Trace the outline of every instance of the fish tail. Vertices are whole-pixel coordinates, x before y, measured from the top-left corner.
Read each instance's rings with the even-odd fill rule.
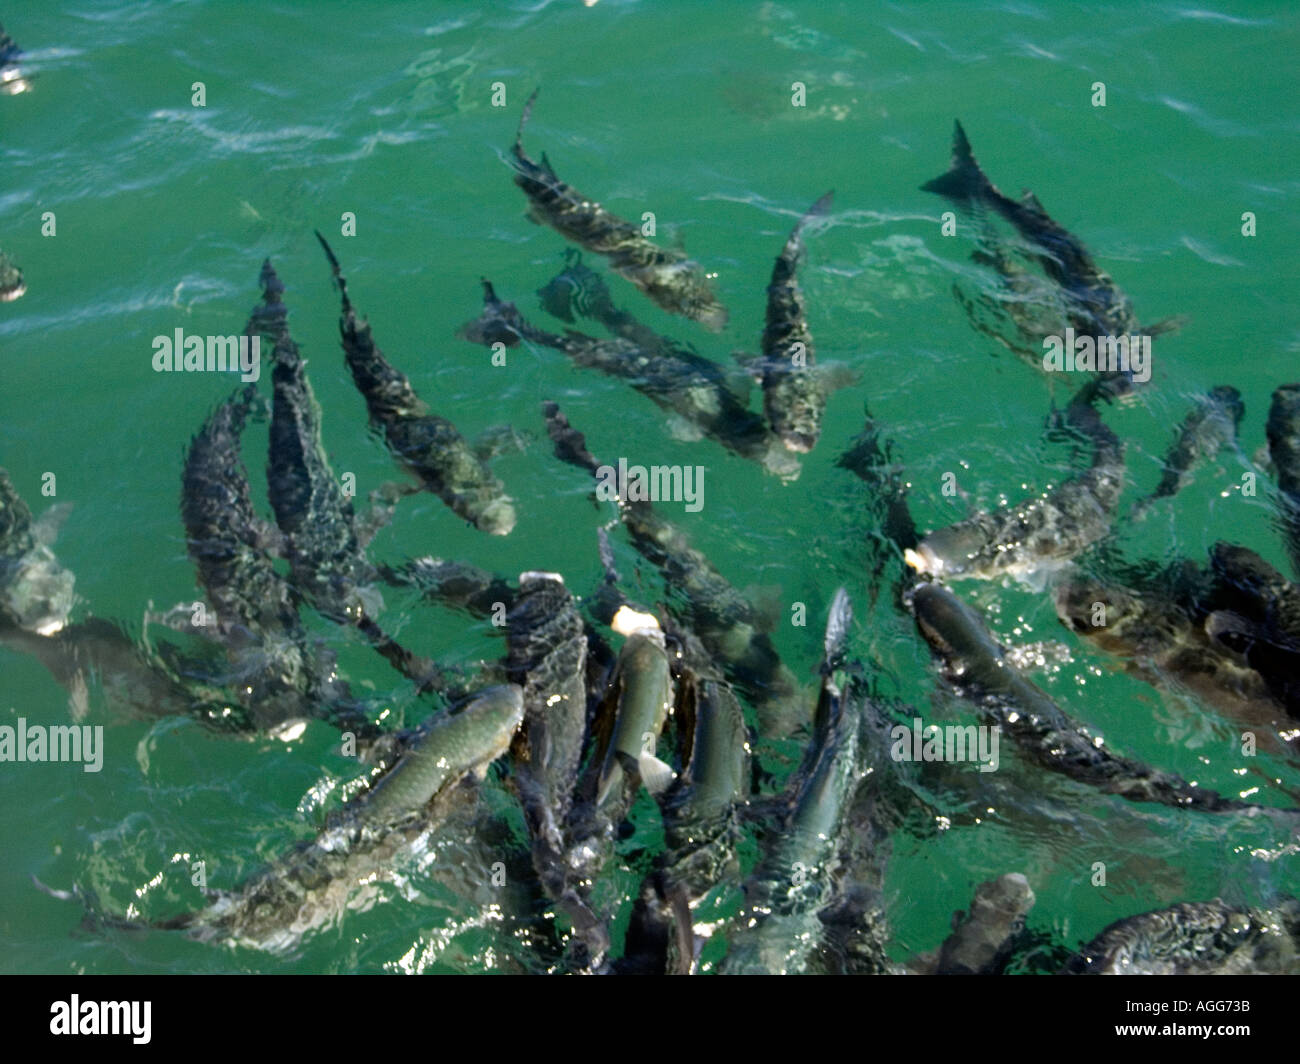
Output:
[[[921,190],[935,193],[956,200],[973,200],[997,197],[997,191],[984,173],[973,155],[970,145],[960,121],[955,121],[951,166],[947,172],[921,186]]]
[[[522,138],[525,126],[530,117],[533,105],[540,91],[540,87],[534,89],[524,106],[517,129],[516,138],[512,149],[515,157],[521,161],[526,158],[523,153],[522,144]]]
[[[319,230],[314,230],[315,234],[323,249],[331,268],[335,282],[339,289],[343,306],[344,315],[351,313],[352,309],[346,286],[346,281],[341,272],[341,268],[337,258],[329,245]]]

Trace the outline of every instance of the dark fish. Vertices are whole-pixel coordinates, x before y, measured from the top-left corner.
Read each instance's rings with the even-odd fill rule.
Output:
[[[58,683],[69,691],[73,704],[73,717],[78,718],[87,710],[84,703],[90,686],[99,685],[109,705],[142,720],[188,716],[214,732],[230,735],[254,735],[258,726],[246,706],[213,686],[183,681],[173,674],[156,655],[143,650],[123,629],[105,619],[93,617],[68,625],[45,637],[14,625],[11,619],[0,615],[0,644],[32,656],[43,664]]]
[[[1286,715],[1300,716],[1299,641],[1279,619],[1278,603],[1288,601],[1282,611],[1295,613],[1294,591],[1279,600],[1256,583],[1266,571],[1286,586],[1286,581],[1252,552],[1218,543],[1212,552],[1214,573],[1202,573],[1189,563],[1179,569],[1176,580],[1163,577],[1138,580],[1135,586],[1075,575],[1060,584],[1054,592],[1057,614],[1067,627],[1102,650],[1125,659],[1130,672],[1159,687],[1168,687],[1170,679],[1244,724],[1284,733],[1290,728]]]
[[[1268,815],[1286,813],[1232,799],[1136,761],[1113,753],[1083,728],[1071,721],[1049,696],[1018,672],[976,611],[940,585],[924,583],[915,588],[911,599],[918,628],[943,666],[946,679],[977,708],[990,725],[1000,726],[1030,758],[1046,769],[1136,802],[1147,802],[1207,812],[1243,811]]]
[[[1009,222],[1029,243],[1041,252],[1036,258],[1046,274],[1060,287],[1067,297],[1068,321],[1077,333],[1094,337],[1137,335],[1142,331],[1129,299],[1105,272],[1099,269],[1083,242],[1052,219],[1031,192],[1016,201],[999,192],[979,167],[960,122],[955,122],[951,170],[922,186],[922,190],[942,195],[960,204],[974,203],[988,205]],[[1122,394],[1132,388],[1132,373],[1125,371],[1103,371],[1098,374],[1109,394]]]
[[[52,508],[35,523],[29,509],[15,488],[6,470],[0,468],[0,611],[9,615],[16,625],[40,635],[51,635],[65,625],[74,603],[74,574],[61,566],[49,546],[59,520],[66,515],[66,509]]]
[[[1300,578],[1300,384],[1281,385],[1273,392],[1266,428],[1270,457],[1277,474],[1278,487],[1281,494],[1279,505],[1280,521],[1294,572]]]
[[[1112,974],[1117,975],[1300,974],[1300,902],[1286,897],[1269,908],[1229,905],[1218,899],[1203,903],[1179,903],[1169,908],[1129,917],[1111,924],[1067,963],[1061,974]]]
[[[805,300],[797,282],[797,268],[804,253],[803,232],[808,223],[829,211],[833,193],[829,192],[820,198],[796,224],[775,263],[767,294],[766,321],[761,343],[762,358],[752,366],[758,371],[762,385],[765,413],[769,426],[789,450],[804,454],[812,450],[820,436],[822,416],[832,383],[824,368],[815,369],[815,355],[812,334],[807,325]]]
[[[547,895],[562,902],[570,890],[564,865],[567,841],[564,831],[581,762],[587,715],[585,631],[572,596],[558,574],[530,572],[521,574],[519,593],[507,617],[507,676],[523,689],[524,723],[513,752],[515,782],[533,843],[533,864]]]
[[[943,579],[1022,577],[1059,567],[1108,533],[1124,483],[1124,445],[1102,421],[1094,405],[1095,387],[1087,385],[1070,403],[1065,415],[1066,425],[1093,445],[1091,467],[1051,491],[989,513],[982,513],[927,535],[914,549],[905,550],[905,561],[919,572]]]
[[[515,510],[502,487],[451,422],[431,413],[413,389],[408,379],[388,362],[374,342],[368,322],[357,320],[337,259],[320,233],[316,234],[331,265],[342,300],[340,331],[345,360],[366,403],[372,425],[382,428],[390,453],[461,517],[490,534],[504,535],[513,529],[516,519]]]
[[[513,148],[515,182],[528,196],[532,220],[544,223],[583,248],[606,257],[614,271],[632,283],[663,309],[695,320],[711,332],[720,332],[727,323],[727,310],[716,299],[709,274],[682,253],[658,247],[642,236],[640,227],[617,217],[558,179],[544,153],[539,165],[526,156],[522,147],[522,134],[538,92],[534,92],[524,107]]]
[[[399,854],[441,820],[440,800],[471,773],[481,777],[491,763],[505,752],[524,715],[520,688],[500,685],[482,691],[457,713],[441,715],[424,726],[398,761],[375,782],[341,809],[315,839],[296,847],[232,893],[221,893],[209,908],[152,924],[157,929],[184,930],[189,938],[282,953],[295,949],[305,936],[341,918],[361,886],[389,873]]]
[[[380,565],[380,572],[386,581],[396,586],[412,586],[420,590],[425,598],[446,606],[464,611],[475,617],[489,618],[500,609],[508,611],[515,600],[516,591],[503,577],[466,563],[426,557],[407,562],[397,568]]]
[[[1023,930],[1025,918],[1035,902],[1035,895],[1023,874],[1011,873],[981,884],[977,888],[968,912],[954,915],[954,933],[941,945],[935,967],[935,975],[986,975],[1001,974],[1017,935]]]
[[[814,721],[813,735],[802,763],[787,786],[786,803],[778,828],[767,837],[768,847],[746,885],[746,900],[721,969],[727,974],[790,974],[804,971],[823,933],[820,914],[835,895],[832,868],[837,855],[844,816],[860,777],[860,705],[841,669],[851,610],[846,592],[839,588],[833,601],[827,628],[822,688]]]
[[[793,479],[800,467],[758,416],[752,413],[734,394],[720,366],[679,345],[655,341],[648,343],[620,337],[599,339],[568,329],[562,337],[533,326],[524,319],[514,304],[500,301],[490,283],[484,280],[484,314],[462,328],[461,335],[472,342],[488,345],[499,342],[511,347],[523,339],[562,351],[577,365],[623,379],[662,408],[679,416],[685,423],[740,456],[755,461],[779,476]]]
[[[1163,462],[1164,472],[1153,493],[1134,505],[1134,515],[1139,516],[1157,499],[1171,497],[1189,482],[1193,466],[1203,459],[1212,459],[1223,446],[1235,443],[1244,408],[1239,391],[1229,386],[1217,386],[1201,399],[1183,421]]]
[[[787,734],[804,721],[796,719],[800,687],[789,669],[782,663],[769,636],[760,630],[758,617],[753,607],[716,569],[704,554],[690,547],[684,531],[662,518],[648,501],[619,500],[619,513],[636,550],[661,571],[666,582],[680,594],[668,602],[675,616],[698,637],[723,668],[728,678],[756,705],[765,734]],[[547,402],[542,408],[558,457],[594,474],[599,466],[579,432],[571,427],[556,404]]]

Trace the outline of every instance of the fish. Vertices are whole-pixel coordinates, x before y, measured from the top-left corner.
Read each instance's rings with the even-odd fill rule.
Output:
[[[761,382],[766,422],[788,450],[798,453],[810,453],[820,437],[822,419],[829,391],[848,382],[847,376],[832,376],[825,366],[816,366],[813,338],[806,319],[806,302],[797,281],[797,268],[805,252],[803,233],[809,223],[829,211],[834,193],[827,192],[800,218],[775,261],[767,293],[766,320],[761,342],[761,358],[749,364]]]
[[[476,618],[489,618],[500,611],[503,618],[514,603],[517,592],[504,577],[464,562],[434,558],[430,556],[409,561],[397,567],[380,564],[379,573],[390,585],[415,587],[430,601],[461,610]]]
[[[491,282],[484,280],[484,310],[480,317],[462,327],[459,335],[473,343],[514,345],[524,339],[563,352],[578,366],[597,370],[630,383],[632,387],[691,427],[739,456],[760,463],[767,471],[785,479],[794,479],[801,468],[759,416],[750,411],[736,396],[722,368],[682,346],[658,341],[641,342],[621,336],[601,340],[570,329],[560,336],[532,325],[522,317],[514,303],[500,301]]]
[[[706,272],[682,252],[661,248],[642,236],[641,227],[617,217],[558,178],[544,153],[539,164],[528,157],[522,147],[522,135],[538,93],[534,91],[524,106],[512,150],[515,181],[529,199],[531,219],[551,227],[582,248],[605,257],[615,272],[632,283],[661,308],[694,320],[712,333],[725,329],[729,312],[716,298],[712,282],[715,276]]]
[[[1294,574],[1300,578],[1300,384],[1287,384],[1279,387],[1273,392],[1266,427],[1270,458],[1276,471],[1279,493],[1279,518]]]
[[[802,763],[788,785],[778,828],[767,835],[767,848],[745,886],[745,902],[729,940],[729,948],[720,970],[726,974],[792,974],[804,971],[822,936],[821,912],[834,897],[833,869],[845,815],[860,777],[860,703],[841,667],[852,614],[847,592],[841,587],[835,594],[828,617],[822,682],[812,735]]]
[[[1023,873],[1011,873],[977,886],[969,911],[954,915],[953,934],[940,946],[933,973],[941,975],[990,975],[1001,974],[1017,935],[1023,930],[1025,918],[1035,903],[1035,895]]]
[[[1260,974],[1300,974],[1300,902],[1287,896],[1268,907],[1231,905],[1217,898],[1209,902],[1178,903],[1168,908],[1128,917],[1109,925],[1067,962],[1061,974],[1159,975]]]
[[[88,689],[98,683],[109,705],[136,719],[152,720],[170,717],[190,717],[213,733],[234,737],[257,735],[258,726],[247,706],[214,686],[182,679],[173,674],[157,655],[140,647],[118,624],[98,616],[68,624],[44,637],[14,623],[12,617],[0,611],[0,645],[36,658],[69,693],[74,720],[85,715]]]
[[[921,186],[922,190],[941,195],[957,203],[987,205],[1009,222],[1038,252],[1037,259],[1047,276],[1053,280],[1068,298],[1067,313],[1075,332],[1094,337],[1135,335],[1142,331],[1130,300],[1098,266],[1081,240],[1054,221],[1031,192],[1018,201],[1007,197],[994,186],[977,163],[961,122],[955,122],[951,166],[947,172]],[[1098,380],[1110,395],[1120,395],[1132,390],[1132,371],[1100,371]]]
[[[1098,389],[1090,384],[1074,397],[1065,411],[1065,425],[1091,443],[1093,452],[1089,468],[1048,492],[990,512],[981,513],[926,535],[915,548],[904,550],[905,562],[918,572],[939,579],[991,579],[1008,576],[1030,582],[1041,574],[1057,569],[1109,532],[1124,483],[1124,444],[1102,421],[1093,403]]]
[[[1046,693],[1026,679],[1010,662],[978,613],[941,584],[921,583],[912,590],[911,602],[918,630],[942,665],[945,678],[961,695],[974,704],[989,725],[1001,727],[1029,759],[1048,770],[1135,802],[1145,802],[1211,813],[1238,813],[1283,817],[1295,811],[1272,809],[1230,798],[1106,749],[1099,739],[1071,720]]]
[[[626,637],[605,697],[615,705],[612,734],[598,748],[596,757],[600,764],[597,780],[596,803],[598,809],[619,811],[608,814],[615,823],[622,819],[622,812],[629,806],[636,787],[643,783],[652,795],[662,793],[670,785],[676,773],[655,755],[655,746],[676,698],[662,629],[654,615],[641,614],[624,607],[615,617],[610,627]]]
[[[372,784],[333,815],[325,828],[315,837],[279,857],[233,892],[219,892],[207,908],[150,923],[153,929],[183,931],[188,938],[284,955],[296,949],[309,934],[340,919],[362,886],[389,874],[395,860],[419,837],[437,826],[444,814],[439,805],[458,783],[470,776],[482,777],[492,762],[505,753],[524,715],[522,691],[514,685],[499,685],[482,690],[456,713],[442,714],[426,723],[398,760]]]
[[[51,635],[65,626],[76,600],[74,574],[59,563],[49,544],[55,537],[58,525],[67,513],[67,507],[52,507],[35,522],[30,510],[14,486],[7,470],[0,468],[0,612],[7,613],[16,625],[39,635]]]
[[[1205,396],[1201,398],[1179,427],[1174,441],[1164,459],[1161,479],[1152,493],[1134,505],[1133,514],[1139,518],[1156,500],[1172,497],[1191,480],[1191,471],[1197,462],[1214,457],[1222,447],[1235,444],[1240,423],[1245,411],[1240,393],[1232,386],[1216,386]]]
[[[342,302],[340,332],[346,362],[356,386],[365,399],[372,426],[382,428],[390,453],[430,491],[439,497],[454,513],[491,535],[507,535],[518,520],[513,504],[501,485],[451,422],[430,412],[405,375],[390,364],[374,342],[368,321],[358,321],[337,259],[320,232],[315,233],[329,261]]]
[[[583,622],[562,577],[556,573],[526,572],[519,577],[519,593],[507,616],[507,676],[523,690],[525,720],[512,754],[515,784],[533,844],[533,864],[545,891],[553,899],[566,899],[570,891],[564,859],[568,844],[565,829],[583,753],[587,716],[586,668],[587,646]]]
[[[661,517],[650,502],[619,499],[619,516],[636,550],[660,570],[667,584],[680,593],[668,602],[674,617],[698,636],[708,652],[720,663],[728,680],[756,705],[764,734],[787,734],[804,721],[798,681],[780,658],[770,638],[761,628],[756,609],[722,576],[704,554],[690,546],[688,538],[680,528]],[[571,426],[556,403],[545,402],[542,410],[558,457],[594,475],[600,465],[587,449],[583,435]]]
[[[1295,678],[1300,667],[1296,593],[1284,578],[1250,550],[1219,542],[1212,548],[1209,572],[1187,562],[1163,573],[1131,581],[1134,586],[1099,577],[1071,576],[1054,590],[1056,612],[1064,625],[1103,651],[1125,659],[1127,671],[1156,686],[1168,687],[1172,678],[1200,699],[1246,725],[1286,733],[1290,728],[1286,717],[1300,714],[1300,685]],[[1291,616],[1291,622],[1279,622],[1279,613]]]
[[[0,25],[0,94],[17,95],[29,90],[31,86],[30,81],[24,77],[18,63],[22,51],[7,32]],[[3,276],[0,268],[0,301],[18,298],[22,293],[21,289],[14,295],[6,297],[3,293]]]
[[[12,302],[24,295],[27,289],[24,281],[22,272],[7,255],[0,251],[0,302]]]
[[[915,551],[921,540],[907,500],[909,485],[905,479],[903,465],[896,455],[892,440],[884,437],[882,428],[864,405],[865,424],[862,432],[852,439],[848,448],[836,461],[836,465],[851,472],[870,488],[869,502],[879,521],[879,530],[871,580],[873,593],[889,557],[903,557],[906,551]],[[905,566],[905,576],[913,571],[910,566]]]

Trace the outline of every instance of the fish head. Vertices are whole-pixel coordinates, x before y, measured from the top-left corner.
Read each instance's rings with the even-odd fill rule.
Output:
[[[511,500],[505,497],[498,497],[488,504],[475,519],[475,526],[490,535],[507,535],[514,529],[517,520],[517,516]]]
[[[973,609],[940,584],[923,583],[916,586],[911,592],[911,606],[918,628],[935,653],[950,667],[961,667],[961,663],[991,654],[999,658],[1002,652],[989,633],[982,619]]]

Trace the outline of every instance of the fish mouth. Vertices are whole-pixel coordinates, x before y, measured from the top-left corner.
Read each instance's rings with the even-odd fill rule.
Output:
[[[15,285],[0,288],[0,302],[9,302],[14,301],[21,297],[27,291],[25,283],[20,281]]]
[[[803,454],[811,452],[817,442],[816,437],[806,433],[792,431],[781,434],[782,442],[788,451]]]
[[[908,548],[904,550],[904,560],[906,564],[919,573],[926,573],[936,577],[941,576],[945,568],[945,562],[940,558],[929,544],[923,542],[918,544],[916,548]]]

